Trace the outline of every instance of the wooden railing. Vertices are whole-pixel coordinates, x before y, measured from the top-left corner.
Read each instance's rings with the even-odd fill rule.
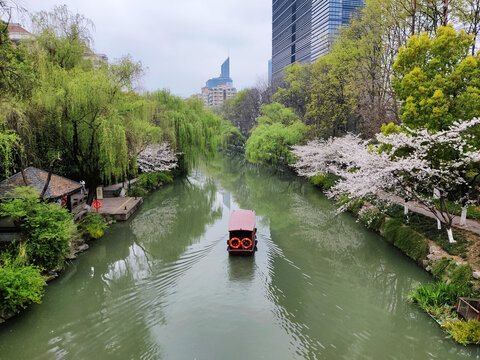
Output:
[[[480,317],[480,299],[477,299],[460,297],[457,302],[456,307],[456,312],[460,315],[466,320],[475,320],[479,321]]]

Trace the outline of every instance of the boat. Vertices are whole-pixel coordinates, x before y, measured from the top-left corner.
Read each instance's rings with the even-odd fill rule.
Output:
[[[257,241],[256,236],[257,230],[255,226],[255,212],[251,210],[234,210],[230,216],[228,232],[229,230],[229,238],[227,241],[228,246],[227,249],[230,255],[252,255],[257,249]]]

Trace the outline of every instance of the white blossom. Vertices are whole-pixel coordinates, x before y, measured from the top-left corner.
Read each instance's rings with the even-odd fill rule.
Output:
[[[148,172],[165,171],[173,169],[177,166],[177,158],[166,141],[158,145],[148,145],[145,150],[139,153],[137,157],[138,166],[142,172]]]
[[[326,194],[331,197],[346,194],[352,197],[362,197],[369,194],[377,195],[382,192],[389,192],[408,200],[416,201],[430,211],[450,228],[453,218],[446,208],[444,212],[438,212],[432,194],[433,189],[438,189],[441,202],[456,197],[458,203],[474,202],[477,188],[469,184],[466,174],[471,163],[480,162],[480,152],[469,143],[471,136],[463,132],[469,128],[480,123],[480,119],[473,120],[454,124],[446,130],[432,133],[425,129],[413,130],[407,128],[405,132],[389,135],[377,134],[378,144],[368,146],[368,142],[355,135],[349,134],[341,138],[311,141],[306,146],[294,146],[291,151],[299,159],[293,166],[300,175],[309,177],[321,173],[329,172],[337,175],[342,179]],[[444,156],[445,151],[449,151],[449,156]]]

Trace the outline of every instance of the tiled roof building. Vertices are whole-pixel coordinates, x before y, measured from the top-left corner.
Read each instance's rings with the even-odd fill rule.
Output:
[[[8,25],[9,37],[13,44],[18,46],[22,40],[31,38],[31,33],[24,29],[20,24],[16,23],[11,23],[9,24]]]
[[[34,188],[40,193],[42,192],[48,176],[48,172],[34,167],[29,167],[24,170],[27,185],[25,183],[21,172],[15,174],[9,178],[0,182],[0,198],[11,198],[10,193],[16,188],[24,186],[28,186]],[[49,185],[45,194],[45,197],[56,200],[64,196],[67,196],[79,191],[83,187],[80,183],[52,173]]]

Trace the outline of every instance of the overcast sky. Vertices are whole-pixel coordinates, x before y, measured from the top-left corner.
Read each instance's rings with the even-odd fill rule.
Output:
[[[271,57],[271,0],[101,0],[20,0],[19,3],[32,12],[43,10],[51,11],[55,5],[66,4],[71,12],[81,13],[95,23],[94,40],[94,50],[99,53],[105,53],[111,61],[129,53],[135,60],[139,60],[148,68],[141,84],[145,89],[150,90],[168,88],[172,93],[185,97],[198,93],[208,79],[220,75],[220,66],[229,55],[231,59],[230,73],[236,88],[240,90],[255,85],[259,79],[267,79],[267,62]]]

